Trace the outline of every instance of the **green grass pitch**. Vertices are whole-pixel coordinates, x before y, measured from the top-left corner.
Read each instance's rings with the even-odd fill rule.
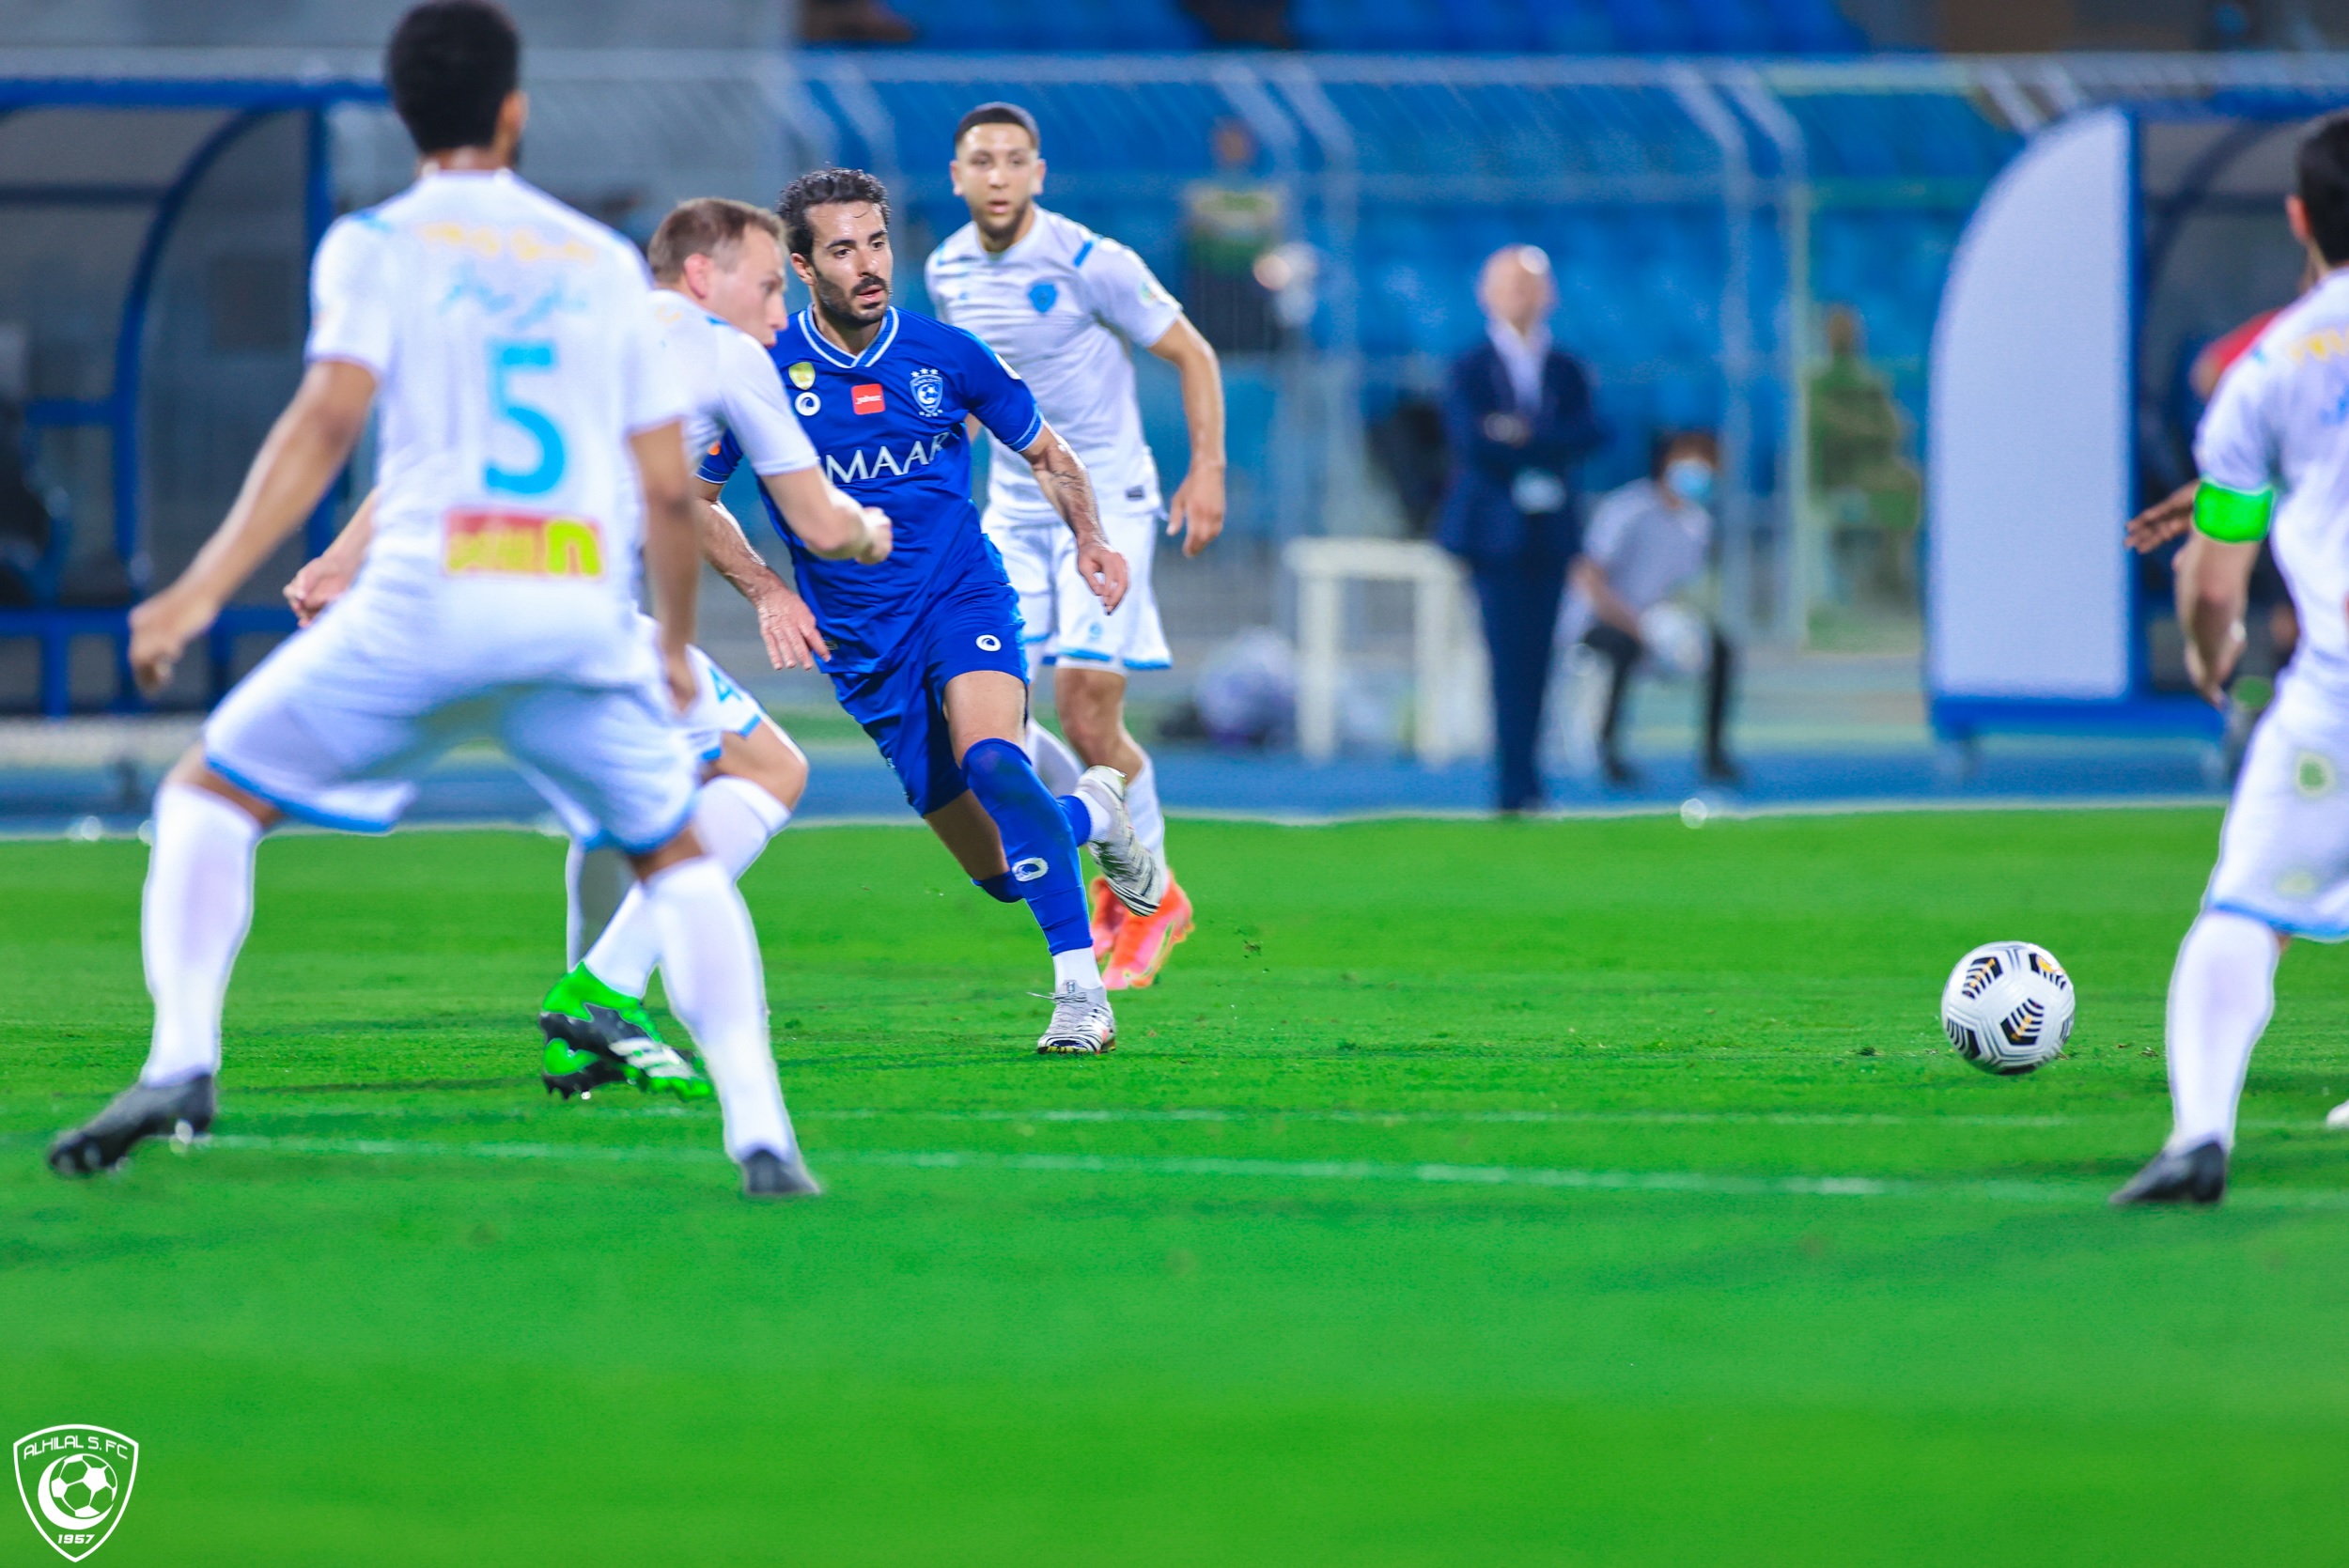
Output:
[[[2295,947],[2249,1088],[2234,1198],[2218,1213],[2108,1213],[2102,1202],[2166,1130],[2161,993],[2216,842],[2214,811],[1570,823],[1420,823],[1312,829],[1177,823],[1175,851],[1202,919],[1158,987],[1121,1001],[1121,1049],[1100,1062],[1034,1057],[1047,971],[1027,919],[972,892],[922,832],[794,829],[745,882],[764,937],[783,1081],[830,1197],[778,1209],[740,1202],[709,1110],[676,1111],[627,1092],[561,1107],[536,1085],[532,1005],[558,964],[560,845],[520,833],[279,839],[260,851],[258,914],[230,996],[224,1114],[210,1148],[144,1153],[125,1177],[69,1186],[40,1167],[40,1144],[132,1076],[144,1046],[134,843],[0,845],[0,1436],[88,1421],[145,1445],[135,1494],[100,1564],[1377,1564],[2337,1562],[2349,1434],[2349,1142],[2320,1125],[2349,1085],[2342,954]],[[1935,1007],[1948,966],[1981,939],[2045,941],[2076,977],[2081,1019],[2069,1057],[2030,1079],[1991,1079],[1944,1050]],[[23,1523],[0,1528],[0,1564],[49,1560]]]

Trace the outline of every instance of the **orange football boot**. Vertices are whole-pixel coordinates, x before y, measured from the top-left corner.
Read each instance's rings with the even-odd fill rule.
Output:
[[[1091,901],[1090,921],[1093,945],[1092,950],[1097,963],[1108,960],[1123,926],[1132,917],[1112,891],[1106,877],[1097,877],[1090,886]]]
[[[1104,971],[1104,985],[1110,991],[1150,986],[1174,946],[1190,934],[1193,924],[1191,902],[1169,871],[1165,896],[1155,915],[1144,917],[1127,912]]]

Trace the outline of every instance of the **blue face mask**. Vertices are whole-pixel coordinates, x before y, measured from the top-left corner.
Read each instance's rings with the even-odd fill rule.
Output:
[[[1700,458],[1685,458],[1672,462],[1666,468],[1663,480],[1666,487],[1683,500],[1700,505],[1708,502],[1714,493],[1715,471],[1711,464]]]

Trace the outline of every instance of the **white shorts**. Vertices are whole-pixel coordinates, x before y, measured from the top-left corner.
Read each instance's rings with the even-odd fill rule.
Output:
[[[585,816],[622,848],[643,853],[669,841],[689,819],[699,772],[670,706],[654,651],[623,618],[555,630],[541,619],[473,637],[466,647],[432,621],[429,608],[356,592],[275,650],[224,700],[204,727],[205,757],[216,773],[299,819],[356,831],[387,831],[414,798],[413,779],[451,747],[481,737],[497,740],[544,794]],[[482,616],[450,616],[446,622],[479,633]]]
[[[983,521],[988,537],[1002,555],[1011,585],[1018,594],[1032,678],[1039,661],[1119,671],[1169,668],[1171,660],[1152,586],[1152,557],[1166,515],[1159,508],[1120,508],[1112,505],[1103,509],[1102,523],[1110,543],[1127,561],[1129,576],[1128,593],[1114,613],[1108,613],[1077,570],[1075,538],[1065,524],[1003,523],[992,513]]]
[[[2289,687],[2252,735],[2223,829],[2219,858],[2205,893],[2204,908],[2248,915],[2280,931],[2328,942],[2349,939],[2349,719],[2327,722],[2313,702],[2293,702]]]

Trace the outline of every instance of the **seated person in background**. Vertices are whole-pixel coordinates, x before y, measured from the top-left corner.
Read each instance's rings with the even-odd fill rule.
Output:
[[[1829,361],[1810,373],[1808,386],[1812,504],[1823,513],[1838,555],[1843,559],[1857,594],[1908,605],[1915,601],[1914,542],[1921,513],[1921,476],[1905,455],[1906,423],[1884,374],[1867,360],[1861,318],[1845,304],[1828,309],[1823,322]]]
[[[1724,732],[1735,661],[1735,652],[1718,626],[1673,598],[1699,580],[1705,569],[1714,523],[1707,509],[1719,459],[1717,440],[1709,431],[1661,432],[1652,444],[1651,475],[1610,491],[1595,507],[1571,574],[1573,593],[1565,613],[1565,635],[1600,654],[1610,666],[1606,706],[1598,735],[1600,762],[1610,784],[1635,783],[1638,775],[1622,755],[1619,739],[1626,694],[1632,670],[1645,657],[1685,675],[1706,674],[1703,773],[1708,781],[1735,784],[1740,776],[1725,752]]]

